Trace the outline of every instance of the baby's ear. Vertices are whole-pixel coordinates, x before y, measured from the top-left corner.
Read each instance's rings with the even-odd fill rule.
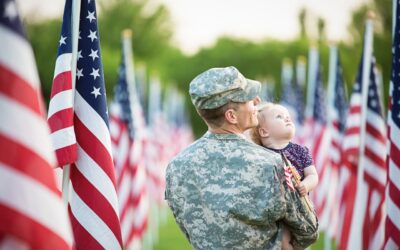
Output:
[[[269,135],[268,129],[267,131],[265,128],[259,128],[259,133],[261,137],[268,137]]]

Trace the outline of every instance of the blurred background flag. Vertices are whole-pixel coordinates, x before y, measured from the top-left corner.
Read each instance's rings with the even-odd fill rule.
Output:
[[[399,1],[393,1],[394,12],[393,24],[394,30],[393,34],[392,57],[392,69],[391,80],[389,90],[388,132],[388,175],[386,189],[386,201],[387,213],[385,229],[385,245],[384,249],[400,249],[400,166],[400,94],[400,21],[400,5]]]
[[[323,88],[321,66],[318,66],[314,74],[309,77],[315,77],[315,83],[312,98],[307,101],[312,101],[312,112],[305,126],[309,127],[304,129],[309,132],[306,141],[311,153],[320,180],[317,188],[310,194],[313,200],[317,214],[321,220],[323,215],[326,216],[325,209],[325,196],[329,187],[329,182],[327,182],[326,170],[327,166],[328,154],[327,154],[330,141],[329,132],[327,128],[327,113],[325,92]],[[322,230],[326,229],[326,225],[321,225]]]
[[[118,82],[116,86],[114,100],[111,105],[110,124],[114,162],[116,171],[117,182],[122,236],[124,247],[128,249],[141,249],[141,239],[147,227],[148,211],[149,206],[147,197],[146,186],[146,172],[144,162],[145,127],[143,113],[141,105],[139,101],[134,82],[133,59],[131,48],[131,34],[130,30],[123,31],[122,46],[122,58],[119,73]]]
[[[51,149],[50,132],[44,116],[44,108],[36,66],[35,59],[30,45],[26,38],[19,16],[15,2],[11,0],[0,0],[0,108],[2,117],[0,123],[0,249],[71,249],[73,241],[66,210],[63,206],[56,184],[53,168],[56,164],[55,156]]]
[[[336,233],[339,208],[339,203],[338,198],[343,191],[343,187],[339,182],[339,176],[341,161],[341,146],[344,134],[345,125],[347,110],[347,106],[345,86],[338,48],[335,46],[330,46],[330,65],[328,91],[328,128],[331,132],[331,138],[330,149],[328,155],[328,166],[329,174],[325,175],[329,177],[329,189],[325,199],[326,199],[327,214],[326,218],[328,223],[326,230],[327,235],[330,239],[335,238]]]
[[[103,77],[103,71],[100,54],[100,46],[95,1],[78,1],[66,0],[63,25],[72,25],[71,29],[65,29],[61,31],[71,30],[70,34],[62,33],[59,43],[60,47],[67,46],[66,41],[72,40],[72,60],[64,62],[66,70],[71,67],[73,79],[76,80],[75,89],[72,87],[74,118],[73,122],[77,145],[77,160],[71,164],[70,178],[72,186],[70,192],[69,209],[75,240],[76,247],[83,249],[121,249],[122,245],[115,177],[111,148],[111,141],[108,126],[108,119],[105,87]],[[52,101],[56,98],[70,98],[71,96],[62,91],[52,97],[49,110],[57,110],[57,102]],[[66,124],[59,127],[67,127],[72,124]],[[53,85],[53,89],[58,87]],[[69,103],[65,101],[59,103]]]
[[[339,242],[340,249],[381,249],[383,245],[383,225],[385,216],[384,199],[384,187],[386,180],[386,126],[382,113],[382,109],[378,89],[378,84],[375,61],[372,55],[372,21],[367,19],[366,26],[363,53],[356,82],[353,87],[353,92],[350,101],[350,108],[343,146],[343,161],[348,171],[343,173],[347,180],[341,206],[343,213],[339,218],[343,218],[338,232],[340,233]]]

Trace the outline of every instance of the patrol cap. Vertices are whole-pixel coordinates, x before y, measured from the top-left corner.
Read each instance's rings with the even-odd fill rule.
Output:
[[[212,68],[200,74],[190,82],[189,92],[192,102],[197,109],[214,109],[222,106],[226,104],[230,101],[237,102],[246,102],[255,98],[260,93],[261,84],[257,81],[246,79],[235,67],[231,66],[230,67],[220,68]]]

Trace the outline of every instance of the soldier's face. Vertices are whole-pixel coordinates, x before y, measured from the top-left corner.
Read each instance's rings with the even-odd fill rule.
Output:
[[[238,119],[238,127],[243,131],[248,130],[246,129],[252,128],[258,125],[257,112],[256,106],[260,101],[259,97],[256,97],[256,98],[252,100],[245,103],[240,103],[238,111],[237,109]]]

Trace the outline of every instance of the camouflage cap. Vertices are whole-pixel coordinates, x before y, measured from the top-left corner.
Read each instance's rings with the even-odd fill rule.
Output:
[[[226,104],[230,101],[237,102],[246,102],[252,100],[259,94],[261,86],[259,82],[248,79],[246,79],[235,67],[231,66],[230,67],[220,68],[212,68],[200,74],[194,79],[191,81],[189,91],[194,106],[198,109],[212,109],[220,107]]]

